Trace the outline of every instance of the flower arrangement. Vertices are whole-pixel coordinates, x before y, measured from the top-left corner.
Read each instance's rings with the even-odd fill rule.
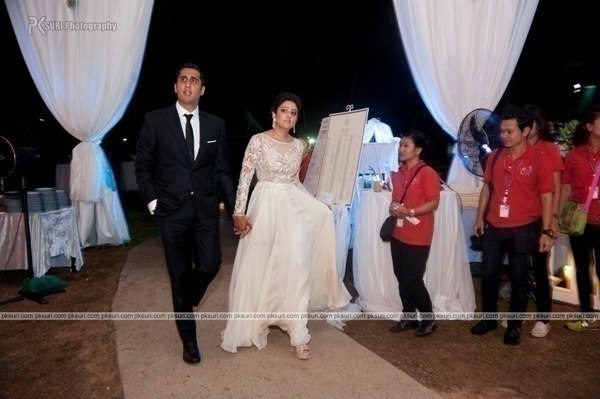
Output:
[[[561,153],[564,158],[569,151],[573,148],[572,143],[573,132],[574,132],[579,123],[579,120],[575,119],[565,122],[558,122],[554,124],[554,128],[551,130],[551,134],[554,136],[556,144],[558,145],[561,150]]]

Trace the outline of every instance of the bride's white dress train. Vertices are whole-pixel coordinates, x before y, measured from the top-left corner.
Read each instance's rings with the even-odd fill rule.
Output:
[[[229,290],[229,312],[290,313],[339,309],[349,304],[351,297],[338,274],[335,259],[335,235],[333,215],[329,207],[309,194],[299,181],[298,173],[302,157],[303,144],[295,139],[290,143],[279,142],[260,132],[251,138],[244,157],[237,195],[235,214],[244,214],[250,184],[255,170],[258,178],[246,211],[253,225],[251,232],[238,243]],[[291,318],[273,319],[229,319],[223,334],[221,348],[229,352],[236,352],[239,347],[255,346],[259,349],[265,348],[270,326],[277,326],[289,334],[292,346],[309,343],[310,337],[307,327],[307,319]]]

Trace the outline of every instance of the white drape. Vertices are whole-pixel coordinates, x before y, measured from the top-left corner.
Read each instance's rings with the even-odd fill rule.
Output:
[[[538,4],[537,0],[394,0],[394,5],[404,48],[414,81],[423,100],[433,117],[446,133],[455,139],[462,119],[471,111],[477,108],[495,109],[511,78],[527,36]],[[481,184],[479,179],[465,168],[456,154],[456,148],[447,179],[448,183],[457,183],[476,188]]]
[[[121,244],[131,239],[117,191],[112,170],[100,145],[103,137],[122,117],[134,91],[140,70],[154,0],[77,0],[74,7],[69,8],[66,1],[44,0],[5,0],[7,8],[22,53],[30,73],[42,98],[53,115],[66,131],[81,141],[73,150],[71,166],[70,190],[73,203],[78,208],[78,222],[82,245]]]

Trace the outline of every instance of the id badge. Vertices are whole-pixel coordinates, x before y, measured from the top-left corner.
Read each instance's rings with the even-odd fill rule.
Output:
[[[500,206],[499,218],[508,218],[509,216],[509,210],[510,206],[505,204],[501,205]]]
[[[403,219],[401,218],[397,218],[397,219],[396,223],[397,227],[403,227]]]
[[[593,197],[591,198],[595,199],[598,199],[599,197],[599,188],[597,185],[594,190]]]

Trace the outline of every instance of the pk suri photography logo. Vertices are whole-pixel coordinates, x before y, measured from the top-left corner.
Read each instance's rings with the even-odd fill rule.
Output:
[[[31,36],[35,29],[45,36],[51,31],[87,31],[91,32],[96,31],[117,31],[117,23],[108,21],[102,22],[69,21],[49,21],[46,16],[39,17],[30,16],[28,18],[28,34]]]

